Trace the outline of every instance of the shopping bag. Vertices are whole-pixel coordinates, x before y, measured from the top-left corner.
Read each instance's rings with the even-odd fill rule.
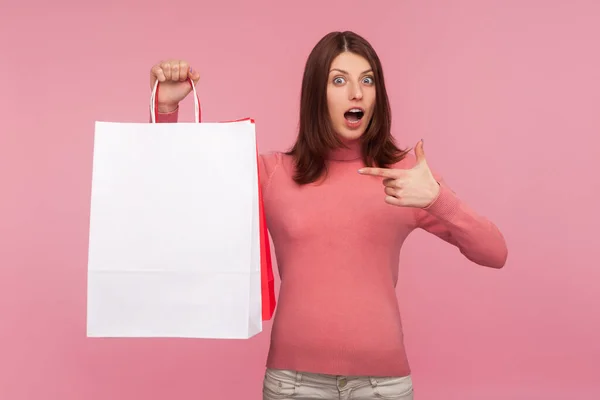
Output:
[[[245,339],[262,332],[262,322],[271,318],[275,308],[274,281],[259,180],[255,125],[252,119],[212,123],[200,122],[199,100],[194,87],[195,123],[155,123],[158,82],[151,94],[151,123],[96,122],[94,137],[88,260],[87,337],[168,337]]]

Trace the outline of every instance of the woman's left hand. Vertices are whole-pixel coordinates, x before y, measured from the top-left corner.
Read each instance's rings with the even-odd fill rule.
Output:
[[[384,190],[386,195],[385,202],[396,206],[424,208],[431,204],[438,196],[440,189],[439,184],[434,177],[427,163],[423,148],[423,142],[421,139],[415,147],[416,165],[410,169],[393,169],[366,167],[359,170],[360,174],[383,177]]]

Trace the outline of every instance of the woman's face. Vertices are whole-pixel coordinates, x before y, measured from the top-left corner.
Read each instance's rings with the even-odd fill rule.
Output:
[[[327,90],[327,100],[329,115],[334,131],[343,139],[350,141],[357,139],[364,133],[371,119],[375,105],[376,91],[374,76],[369,63],[365,58],[350,52],[343,52],[334,59],[330,69]]]

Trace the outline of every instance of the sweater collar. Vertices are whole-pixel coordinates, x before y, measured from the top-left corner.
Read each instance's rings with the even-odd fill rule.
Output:
[[[346,147],[340,147],[330,151],[328,158],[329,160],[338,161],[352,161],[356,160],[361,159],[361,145],[359,140],[352,141],[345,141],[344,143]]]

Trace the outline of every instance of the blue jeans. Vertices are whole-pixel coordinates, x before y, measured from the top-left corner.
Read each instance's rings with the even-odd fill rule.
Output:
[[[373,400],[378,399],[413,400],[413,388],[411,376],[399,377],[351,377],[319,374],[291,371],[287,370],[267,369],[265,375],[263,385],[263,400],[311,400],[315,399],[340,400]]]

